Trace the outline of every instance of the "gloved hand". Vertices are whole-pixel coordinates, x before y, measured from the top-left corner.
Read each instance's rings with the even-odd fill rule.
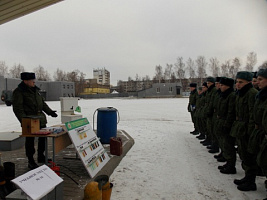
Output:
[[[56,111],[52,111],[50,114],[51,116],[56,118],[58,115],[57,116]]]

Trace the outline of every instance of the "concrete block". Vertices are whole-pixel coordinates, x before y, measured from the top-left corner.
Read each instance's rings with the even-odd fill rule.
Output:
[[[19,136],[23,133],[19,132],[0,132],[0,151],[10,151],[18,149],[24,146],[25,140],[25,138]]]

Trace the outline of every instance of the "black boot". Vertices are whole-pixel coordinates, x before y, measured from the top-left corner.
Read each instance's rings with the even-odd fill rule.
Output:
[[[31,170],[39,167],[35,162],[33,158],[28,158],[28,168],[32,169]]]
[[[208,145],[207,148],[208,149],[213,149],[214,148],[213,145],[212,143],[212,145]]]
[[[196,131],[191,134],[193,135],[198,135],[199,133],[200,132]]]
[[[237,186],[237,189],[241,191],[256,191],[257,189],[256,183],[252,181],[248,181],[244,182],[244,183]]]
[[[227,163],[221,166],[218,166],[219,171],[220,170],[227,167]]]
[[[248,178],[247,177],[246,175],[244,178],[240,179],[234,179],[233,183],[234,181],[234,184],[239,185],[240,185],[246,182]]]
[[[214,155],[214,158],[217,159],[221,157],[222,157],[222,151],[220,154],[216,155]]]
[[[199,142],[202,144],[206,142],[207,141],[207,137],[205,140]]]
[[[211,141],[209,140],[210,139],[206,140],[206,142],[203,142],[202,145],[205,146],[211,145]]]
[[[220,162],[226,162],[226,159],[222,156],[218,158],[217,161]]]
[[[212,149],[211,149],[207,152],[212,153],[218,153],[219,152],[219,148],[214,148]]]
[[[205,139],[205,134],[201,133],[200,134],[200,135],[195,138],[199,138],[197,139],[201,140]]]
[[[235,166],[229,165],[226,166],[226,167],[220,170],[221,173],[226,174],[236,174],[236,170]]]

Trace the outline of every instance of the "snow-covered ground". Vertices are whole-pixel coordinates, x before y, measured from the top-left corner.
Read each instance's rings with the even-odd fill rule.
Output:
[[[162,99],[106,99],[80,100],[79,103],[82,109],[83,116],[88,118],[90,122],[93,122],[93,113],[97,108],[111,106],[117,108],[121,119],[117,129],[123,129],[134,138],[135,144],[115,170],[110,178],[114,185],[112,193],[112,199],[123,200],[202,200],[210,199],[239,200],[253,200],[266,198],[266,193],[264,186],[265,177],[257,177],[257,191],[243,192],[236,189],[236,185],[232,182],[236,178],[242,178],[244,175],[240,165],[240,160],[237,161],[237,174],[233,175],[225,175],[220,173],[217,167],[225,163],[219,163],[214,159],[212,154],[208,153],[206,147],[202,146],[196,138],[188,132],[194,130],[187,109],[188,98]],[[20,126],[12,111],[12,107],[7,107],[4,105],[0,105],[0,125],[1,131],[20,131]],[[59,118],[54,118],[48,117],[48,126],[60,123],[60,101],[47,102],[49,106],[59,112]]]

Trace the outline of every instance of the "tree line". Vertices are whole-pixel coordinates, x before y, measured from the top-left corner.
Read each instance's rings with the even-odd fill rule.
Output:
[[[254,70],[257,71],[261,68],[267,68],[267,60],[255,70],[255,67],[257,63],[257,54],[254,52],[250,52],[247,56],[244,68],[242,65],[242,60],[236,56],[234,59],[229,59],[221,63],[216,57],[213,57],[208,60],[203,56],[198,56],[196,61],[189,57],[185,62],[183,57],[177,57],[175,64],[166,64],[165,69],[160,65],[156,65],[155,70],[155,74],[153,77],[153,82],[178,82],[176,81],[188,78],[191,79],[199,78],[203,83],[204,78],[208,77],[207,71],[209,70],[211,76],[215,77],[219,76],[223,76],[231,78],[235,78],[236,72],[244,70],[253,72]],[[142,78],[136,73],[135,81],[145,81],[150,80],[148,75]],[[133,80],[131,77],[128,77],[128,81]]]
[[[54,73],[53,78],[54,81],[63,81],[78,82],[85,79],[86,74],[77,69],[69,72],[66,72],[58,68],[57,69]],[[20,64],[15,64],[9,69],[10,68],[6,65],[5,61],[0,61],[0,75],[4,76],[5,77],[16,78],[20,78],[20,75],[21,73],[26,71],[24,66],[19,63]],[[33,69],[34,74],[35,72],[36,78],[37,80],[44,81],[50,81],[52,80],[51,76],[47,70],[45,70],[43,66],[39,65],[39,66]]]
[[[221,63],[216,57],[213,57],[208,60],[203,56],[198,56],[195,60],[189,57],[185,62],[183,57],[178,57],[173,65],[167,63],[165,69],[160,65],[156,65],[155,70],[155,74],[153,77],[153,82],[177,82],[177,80],[181,80],[187,78],[191,79],[200,78],[201,82],[207,75],[207,70],[209,69],[211,74],[210,75],[214,77],[221,76],[229,77],[230,78],[234,78],[237,72],[243,70],[254,72],[254,68],[257,63],[257,54],[254,52],[250,52],[247,56],[244,68],[242,68],[242,62],[240,58],[236,57],[233,59],[225,60],[227,61]],[[77,83],[81,86],[84,82],[86,74],[77,69],[69,72],[66,72],[58,68],[53,75],[53,81],[68,81]],[[7,77],[13,78],[20,78],[20,73],[25,71],[24,65],[18,64],[14,64],[9,70],[9,68],[4,61],[0,61],[0,75]],[[43,66],[39,65],[39,66],[33,69],[33,71],[36,75],[36,79],[43,81],[50,81],[52,80],[51,76],[48,72]],[[141,77],[136,73],[135,81],[141,81],[145,82],[151,80],[148,75]],[[267,60],[261,65],[260,65],[256,71],[260,68],[267,68]],[[134,80],[129,76],[128,81]]]

